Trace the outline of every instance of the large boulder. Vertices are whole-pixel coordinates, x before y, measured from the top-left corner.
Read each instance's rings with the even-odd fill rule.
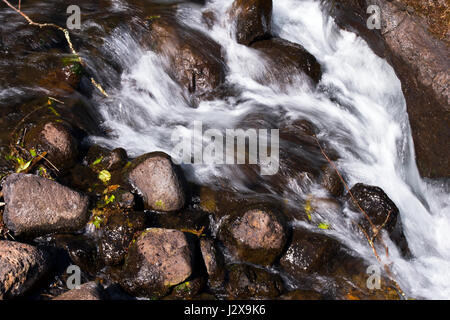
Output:
[[[241,214],[238,214],[231,217],[222,225],[220,235],[226,247],[236,256],[241,260],[257,264],[266,265],[272,265],[281,254],[286,243],[287,235],[287,230],[284,222],[279,216],[268,210],[256,209],[252,209]]]
[[[314,233],[308,230],[302,228],[293,230],[292,241],[287,251],[280,260],[280,264],[285,271],[294,278],[298,279],[302,277],[306,274],[315,273],[320,273],[322,269],[337,251],[338,245],[337,241],[318,233]]]
[[[221,46],[208,36],[181,23],[172,17],[165,17],[151,20],[149,39],[145,41],[150,43],[151,47],[169,60],[170,72],[180,85],[192,94],[200,95],[216,88],[224,82],[225,78],[226,65],[222,54],[222,50]]]
[[[11,174],[5,180],[3,184],[3,195],[5,200],[6,206],[3,218],[5,223],[9,230],[13,231],[15,235],[39,236],[51,233],[76,231],[84,227],[89,217],[88,206],[89,202],[87,197],[77,192],[54,181],[33,175],[29,174]]]
[[[74,301],[103,300],[103,294],[102,289],[97,283],[92,281],[82,285],[77,289],[73,289],[66,292],[54,298],[53,300],[65,300]]]
[[[46,273],[49,269],[50,265],[49,261],[49,257],[47,253],[30,245],[4,240],[6,241],[0,241],[0,300],[20,296],[35,285]]]
[[[279,84],[290,84],[302,74],[306,74],[316,84],[321,78],[322,73],[320,64],[317,61],[314,56],[307,51],[302,46],[280,38],[274,38],[255,42],[250,46],[262,53],[268,64],[263,79],[260,80],[263,82],[269,82]]]
[[[231,299],[272,299],[279,296],[283,293],[284,288],[282,280],[279,275],[271,273],[265,270],[248,265],[240,264],[234,264],[229,267],[229,279],[226,288]]]
[[[150,228],[143,232],[136,242],[130,246],[120,283],[123,288],[129,293],[137,296],[150,297],[154,298],[164,296],[169,292],[170,288],[185,281],[192,273],[192,252],[186,236],[183,232],[169,229]]]
[[[415,147],[417,164],[422,176],[434,178],[439,177],[448,177],[450,173],[450,106],[450,95],[449,78],[450,60],[448,56],[448,31],[445,41],[431,32],[426,18],[424,18],[420,8],[414,8],[407,6],[413,2],[402,0],[398,1],[378,0],[339,0],[333,1],[329,0],[331,12],[340,26],[355,32],[364,38],[375,52],[391,64],[402,84],[402,88],[405,98]],[[366,25],[369,16],[366,12],[369,5],[378,5],[381,11],[381,30],[369,30]],[[449,9],[448,3],[442,2],[442,8],[438,9],[429,7],[437,2],[422,2],[421,6],[436,15],[442,14]]]
[[[162,153],[157,152],[144,155],[134,160],[131,165],[128,174],[128,179],[131,184],[143,198],[144,202],[145,208],[160,211],[175,211],[181,209],[185,203],[185,196],[182,185],[181,179],[177,173],[170,157]]]
[[[25,144],[28,149],[35,149],[38,153],[47,152],[46,158],[60,170],[69,168],[74,165],[78,152],[78,143],[72,134],[72,130],[69,125],[61,122],[42,122],[29,131],[25,138]]]
[[[252,42],[270,37],[272,21],[272,11],[273,7],[272,0],[235,0],[229,13],[231,21],[235,21],[236,35],[236,39],[239,44],[250,45]]]

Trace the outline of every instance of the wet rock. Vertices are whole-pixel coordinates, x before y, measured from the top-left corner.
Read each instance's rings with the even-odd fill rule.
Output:
[[[402,90],[405,97],[414,143],[417,165],[422,176],[433,178],[450,176],[450,138],[449,113],[450,98],[449,75],[450,61],[448,57],[448,31],[446,39],[439,39],[431,33],[426,21],[417,13],[408,12],[405,1],[371,0],[356,1],[346,0],[332,1],[337,5],[330,4],[331,12],[340,26],[355,32],[366,40],[375,53],[385,59],[394,69],[402,84]],[[381,30],[369,30],[366,24],[368,16],[366,10],[369,5],[378,5],[381,11]],[[432,9],[428,12],[438,13],[437,9]],[[424,2],[422,6],[426,7],[430,4]]]
[[[217,247],[213,239],[206,238],[202,238],[200,241],[200,247],[202,255],[206,268],[208,275],[208,283],[211,288],[216,289],[220,288],[223,284],[225,279],[224,258],[222,254]]]
[[[281,296],[280,299],[283,300],[325,300],[325,297],[321,294],[317,292],[310,290],[295,290]]]
[[[51,233],[76,231],[82,228],[86,223],[89,217],[88,208],[88,198],[85,196],[62,185],[54,181],[28,174],[12,174],[7,177],[3,184],[3,193],[6,205],[4,216],[4,221],[7,227],[17,235],[30,235],[37,236]]]
[[[25,136],[25,144],[28,150],[35,149],[38,153],[47,152],[46,158],[60,170],[69,168],[74,165],[76,159],[78,154],[78,143],[72,134],[70,127],[66,124],[61,122],[42,122],[35,127]]]
[[[220,235],[226,247],[241,260],[257,264],[266,265],[272,264],[281,254],[286,242],[286,238],[287,230],[282,219],[272,212],[258,209],[252,209],[241,215],[236,215],[223,224]]]
[[[0,300],[6,299],[22,295],[31,288],[44,276],[50,267],[50,262],[48,254],[41,250],[29,245],[10,241],[2,240],[0,243]]]
[[[202,230],[202,233],[208,233],[210,223],[209,216],[207,213],[200,211],[187,209],[179,212],[167,212],[161,213],[157,212],[153,213],[150,217],[150,222],[153,227],[156,227],[170,229],[174,229],[182,231],[185,230],[195,230],[197,231]]]
[[[323,172],[321,180],[321,184],[331,195],[335,197],[339,197],[343,195],[345,188],[338,174],[335,169],[331,166],[328,165]]]
[[[139,212],[127,213],[118,212],[106,218],[105,224],[101,229],[101,237],[99,243],[99,257],[105,265],[116,265],[122,262],[127,252],[129,245],[133,239],[133,236],[138,232],[144,230],[146,218],[144,213]]]
[[[273,38],[268,40],[258,41],[252,44],[251,47],[262,53],[268,64],[263,77],[260,81],[264,83],[268,82],[278,84],[291,84],[302,74],[306,74],[316,84],[322,77],[321,67],[313,55],[306,51],[302,46],[280,38]]]
[[[347,195],[349,206],[353,211],[361,213],[361,217],[358,221],[371,238],[374,234],[374,230],[365,216],[360,211],[358,205],[365,211],[370,218],[376,229],[381,228],[391,234],[394,230],[396,226],[399,213],[399,211],[397,207],[381,188],[358,183],[351,188],[350,190],[357,203],[354,202],[350,195]]]
[[[273,7],[272,0],[235,0],[230,11],[230,17],[236,24],[236,38],[238,43],[246,45],[250,45],[252,42],[270,37],[272,22],[272,11]]]
[[[203,288],[205,283],[204,279],[202,278],[196,278],[189,281],[187,281],[174,287],[173,290],[171,297],[175,298],[176,299],[191,299],[198,295]]]
[[[106,170],[112,171],[119,170],[125,166],[127,162],[128,158],[126,150],[122,148],[117,148],[113,150],[109,150],[97,145],[93,145],[95,146],[90,147],[85,160],[89,166],[93,169],[97,171]]]
[[[300,278],[309,273],[320,272],[321,270],[334,255],[338,247],[338,242],[324,235],[312,232],[302,228],[302,229],[294,229],[291,243],[287,251],[280,260],[280,264],[284,270],[294,278]]]
[[[180,209],[184,206],[185,200],[185,195],[182,186],[181,180],[175,169],[170,157],[165,154],[157,152],[144,155],[134,160],[131,165],[128,174],[128,179],[131,184],[139,193],[143,197],[145,208],[160,211],[175,211]]]
[[[69,257],[73,264],[79,266],[83,271],[88,273],[91,275],[95,275],[104,265],[99,261],[98,256],[98,252],[96,242],[95,240],[87,236],[83,235],[56,235],[53,240],[57,247],[64,249],[68,253]]]
[[[151,44],[159,53],[168,58],[170,67],[170,72],[181,85],[192,94],[200,95],[214,89],[224,82],[225,78],[226,65],[223,58],[221,46],[208,36],[197,30],[192,29],[169,17],[151,20],[151,26],[150,39],[146,41]]]
[[[230,298],[235,299],[269,299],[277,297],[284,291],[282,280],[280,276],[268,272],[262,269],[242,264],[234,264],[229,267],[229,280],[226,287]]]
[[[153,297],[160,297],[165,295],[169,292],[170,288],[185,281],[192,273],[192,256],[190,246],[185,234],[180,231],[167,229],[152,228],[146,230],[130,247],[120,282],[121,286],[129,293],[138,296]]]
[[[95,282],[89,282],[84,284],[83,284],[77,289],[73,289],[66,292],[54,298],[53,300],[69,300],[73,301],[80,300],[103,300],[102,288]]]

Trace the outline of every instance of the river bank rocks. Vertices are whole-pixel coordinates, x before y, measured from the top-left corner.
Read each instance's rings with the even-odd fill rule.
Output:
[[[203,259],[208,275],[208,283],[211,288],[215,289],[219,289],[223,284],[225,280],[226,273],[224,268],[225,260],[222,254],[213,239],[203,238],[200,241],[200,246],[201,252]]]
[[[237,42],[241,44],[248,45],[255,41],[267,38],[271,36],[272,21],[272,13],[273,7],[272,0],[235,0],[229,13],[231,21],[235,21],[236,37]]]
[[[30,245],[12,241],[0,240],[0,300],[22,295],[36,284],[39,280],[43,278],[51,266],[50,259],[47,253],[37,248]]]
[[[320,65],[315,58],[315,57],[305,50],[302,46],[280,38],[271,38],[271,39],[254,42],[251,47],[261,52],[263,57],[268,61],[267,69],[262,80],[263,83],[271,83],[279,85],[284,84],[292,84],[301,74],[305,74],[311,79],[314,84],[317,84],[320,79],[322,74]]]
[[[74,165],[78,154],[78,141],[73,137],[70,126],[66,123],[53,121],[50,122],[44,122],[40,123],[27,133],[25,137],[25,144],[28,150],[33,149],[39,154],[43,152],[47,152],[46,158],[55,166],[60,170],[66,169]]]
[[[361,1],[343,0],[333,1],[326,1],[330,9],[330,14],[335,18],[338,25],[354,32],[364,38],[377,55],[385,59],[394,69],[402,84],[402,90],[405,97],[415,148],[417,165],[422,176],[433,178],[450,176],[450,118],[450,97],[449,76],[450,61],[448,57],[448,30],[445,37],[437,36],[433,31],[426,16],[430,13],[445,17],[449,7],[444,1],[440,7],[434,7],[437,2],[432,2],[401,0],[394,1],[384,0],[365,0]],[[370,15],[365,13],[369,5],[377,5],[381,12],[381,30],[368,30],[366,23]],[[444,24],[439,24],[440,28],[445,32]]]
[[[130,166],[127,176],[128,180],[131,184],[143,198],[144,204],[146,209],[151,209],[159,211],[175,211],[181,209],[185,203],[185,196],[180,176],[176,171],[171,159],[167,154],[157,152],[143,155],[134,160]]]
[[[9,230],[13,231],[16,236],[37,236],[51,233],[76,231],[84,227],[89,217],[88,210],[88,206],[89,202],[87,197],[60,184],[54,181],[33,175],[27,174],[11,174],[3,181],[3,195],[5,200],[6,206],[3,216],[4,221]]]
[[[169,292],[170,288],[183,282],[192,274],[192,253],[186,235],[180,231],[168,229],[150,228],[143,232],[136,241],[129,249],[120,283],[123,288],[129,293],[137,296],[154,297],[160,297],[165,295]]]
[[[169,63],[169,71],[184,89],[197,96],[201,95],[216,88],[223,83],[225,79],[226,65],[223,58],[221,46],[208,36],[201,32],[182,24],[172,17],[156,18],[150,22],[150,32],[147,38],[144,42],[149,44],[152,48],[168,59]]]
[[[242,264],[234,264],[229,267],[228,282],[226,288],[231,299],[272,299],[281,295],[284,290],[283,282],[280,276],[269,272],[265,270],[248,265]]]
[[[241,214],[237,214],[231,217],[223,224],[220,232],[220,236],[225,245],[235,256],[244,261],[264,265],[272,265],[282,252],[286,243],[288,231],[284,221],[279,216],[268,210],[258,209],[252,209]]]

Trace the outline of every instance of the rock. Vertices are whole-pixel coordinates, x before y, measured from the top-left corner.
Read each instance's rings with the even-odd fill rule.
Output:
[[[4,216],[4,221],[9,230],[13,231],[16,236],[29,235],[38,236],[58,232],[67,232],[76,231],[84,227],[89,217],[88,206],[89,201],[87,197],[60,184],[51,180],[28,174],[12,174],[7,177],[3,184],[3,193],[6,205]]]
[[[6,299],[19,296],[23,294],[30,289],[44,276],[50,267],[50,262],[48,254],[41,250],[29,245],[5,240],[0,240],[0,300]]]
[[[450,107],[450,95],[449,78],[450,61],[448,57],[448,35],[445,41],[439,39],[432,34],[427,27],[427,21],[419,15],[408,12],[404,4],[405,0],[396,1],[380,0],[364,0],[360,1],[338,0],[335,6],[329,5],[334,8],[331,12],[340,26],[355,32],[366,40],[376,54],[386,59],[389,64],[393,67],[402,84],[402,91],[405,96],[415,149],[417,165],[422,176],[433,178],[444,177],[449,177],[450,173]],[[366,10],[369,5],[378,5],[381,10],[381,30],[367,30],[366,23],[368,17]],[[440,12],[435,9],[428,10],[436,14],[442,14],[448,5]],[[429,4],[423,3],[425,7]]]
[[[283,221],[278,216],[271,212],[258,209],[254,209],[245,212],[243,215],[237,215],[233,217],[222,226],[220,235],[226,247],[241,260],[257,264],[266,265],[271,265],[281,254],[286,242],[287,235],[287,231]]]
[[[353,211],[360,213],[360,218],[358,222],[365,230],[371,238],[375,234],[369,222],[363,213],[359,209],[358,205],[365,211],[376,228],[382,228],[390,234],[393,232],[396,226],[399,213],[399,211],[397,207],[381,188],[358,183],[353,186],[350,190],[357,202],[357,204],[353,201],[349,193],[347,196],[347,202]]]
[[[322,176],[321,180],[321,184],[331,195],[335,197],[339,197],[343,195],[345,189],[343,184],[338,174],[333,166],[327,165],[324,170]]]
[[[220,288],[223,284],[225,279],[224,258],[212,239],[202,238],[200,241],[200,247],[202,255],[206,268],[208,275],[208,283],[211,288],[216,289]]]
[[[222,50],[221,46],[208,36],[199,31],[182,24],[174,18],[166,17],[158,19],[151,20],[151,26],[150,39],[146,41],[159,53],[168,58],[170,67],[170,72],[179,83],[183,87],[190,93],[198,96],[214,89],[223,83],[225,79],[226,65],[222,54]]]
[[[122,148],[117,148],[112,151],[102,147],[95,145],[90,147],[85,160],[89,166],[93,169],[97,171],[106,170],[113,171],[118,170],[125,166],[127,162],[128,158],[126,150]]]
[[[185,281],[192,273],[192,256],[190,246],[185,235],[180,231],[168,229],[151,228],[146,230],[129,249],[120,283],[123,288],[132,295],[150,297],[160,297],[165,295],[169,292],[170,288]]]
[[[78,154],[78,143],[72,134],[69,125],[58,122],[44,122],[39,124],[27,133],[25,137],[25,144],[28,150],[35,149],[38,153],[47,152],[46,158],[60,170],[63,170],[69,168],[74,165]]]
[[[196,278],[191,280],[190,280],[176,286],[173,290],[172,297],[176,299],[181,299],[185,300],[187,299],[191,299],[198,295],[203,288],[205,283],[204,279],[202,278]]]
[[[280,297],[281,300],[325,300],[325,297],[321,294],[317,292],[310,290],[296,290],[289,292],[281,296]]]
[[[284,289],[282,280],[280,276],[268,272],[262,269],[242,264],[234,264],[229,267],[229,280],[226,287],[231,299],[272,299],[281,295]]]
[[[302,46],[280,38],[273,38],[271,39],[255,42],[250,46],[262,53],[268,64],[263,76],[259,81],[263,83],[286,84],[291,84],[302,74],[306,74],[314,83],[318,83],[322,74],[320,65],[315,58],[315,57],[308,52]]]
[[[272,22],[272,11],[273,7],[272,0],[235,0],[229,13],[231,20],[235,21],[236,33],[236,38],[238,43],[246,45],[250,45],[252,42],[270,37]]]
[[[280,260],[280,264],[283,269],[294,278],[300,278],[307,274],[318,272],[325,266],[328,261],[332,259],[337,249],[338,245],[337,241],[318,233],[314,233],[308,230],[302,228],[302,229],[294,229],[291,243],[287,251]]]
[[[174,229],[182,231],[185,230],[197,230],[195,231],[203,230],[202,233],[208,233],[209,227],[210,222],[208,214],[202,211],[192,210],[187,209],[179,212],[157,212],[153,213],[150,217],[150,224],[154,227],[169,229]]]
[[[118,212],[106,218],[105,224],[101,229],[101,236],[99,242],[99,257],[105,265],[116,265],[122,262],[127,252],[129,246],[135,234],[136,233],[145,229],[145,224],[146,218],[144,213],[139,212],[127,213]]]
[[[180,209],[184,206],[185,198],[181,180],[176,171],[170,157],[162,153],[157,152],[144,155],[134,160],[131,165],[128,174],[128,179],[131,184],[139,193],[143,197],[145,208],[160,211],[175,211]]]
[[[82,284],[79,289],[73,289],[66,292],[54,298],[53,300],[69,300],[73,301],[78,300],[102,300],[103,296],[102,295],[102,290],[96,282],[87,282],[89,283]]]

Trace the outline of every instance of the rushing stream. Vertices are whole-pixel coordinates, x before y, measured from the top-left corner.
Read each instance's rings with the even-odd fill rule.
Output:
[[[282,87],[277,84],[263,85],[257,80],[267,68],[264,58],[255,50],[237,43],[233,36],[233,26],[226,13],[233,0],[211,0],[204,6],[193,4],[180,4],[177,9],[177,17],[186,24],[207,34],[223,47],[227,67],[226,84],[233,89],[233,94],[224,99],[204,100],[194,109],[186,92],[166,73],[164,57],[145,50],[130,30],[118,26],[103,36],[102,45],[96,48],[122,71],[117,71],[104,61],[89,57],[89,52],[81,50],[96,78],[108,87],[109,98],[97,97],[96,104],[103,120],[102,126],[112,131],[108,136],[91,136],[91,140],[109,147],[123,147],[133,156],[158,149],[177,157],[170,142],[174,129],[189,134],[194,121],[202,121],[204,127],[222,130],[229,128],[252,128],[251,116],[264,120],[265,129],[281,128],[298,119],[306,119],[314,124],[320,132],[319,139],[326,142],[341,155],[336,165],[345,176],[349,186],[359,182],[381,187],[399,208],[404,230],[413,258],[407,260],[402,258],[396,246],[385,236],[390,252],[389,258],[395,278],[408,296],[435,299],[450,297],[450,204],[446,182],[426,181],[421,178],[416,165],[412,137],[400,82],[388,63],[374,54],[365,42],[352,33],[340,30],[321,8],[319,1],[307,0],[273,0],[273,26],[275,35],[304,46],[321,63],[323,75],[317,87],[313,88],[301,77],[293,78],[292,84]],[[249,193],[258,192],[285,199],[294,204],[303,201],[313,189],[315,194],[326,193],[317,185],[303,186],[297,171],[284,168],[281,161],[282,182],[260,177],[258,188],[250,187],[238,166],[216,165],[182,165],[191,181],[217,188],[217,180],[226,181],[227,188]],[[377,262],[367,242],[350,231],[349,217],[324,210],[320,214],[320,219],[328,221],[332,227],[329,233],[373,264]],[[219,17],[210,30],[202,18],[202,11],[211,10]],[[119,0],[115,0],[112,11],[120,13],[135,10]],[[301,151],[293,149],[284,150],[281,142],[282,155]],[[90,18],[88,28],[100,28]],[[307,226],[305,222],[298,221],[299,225]]]

